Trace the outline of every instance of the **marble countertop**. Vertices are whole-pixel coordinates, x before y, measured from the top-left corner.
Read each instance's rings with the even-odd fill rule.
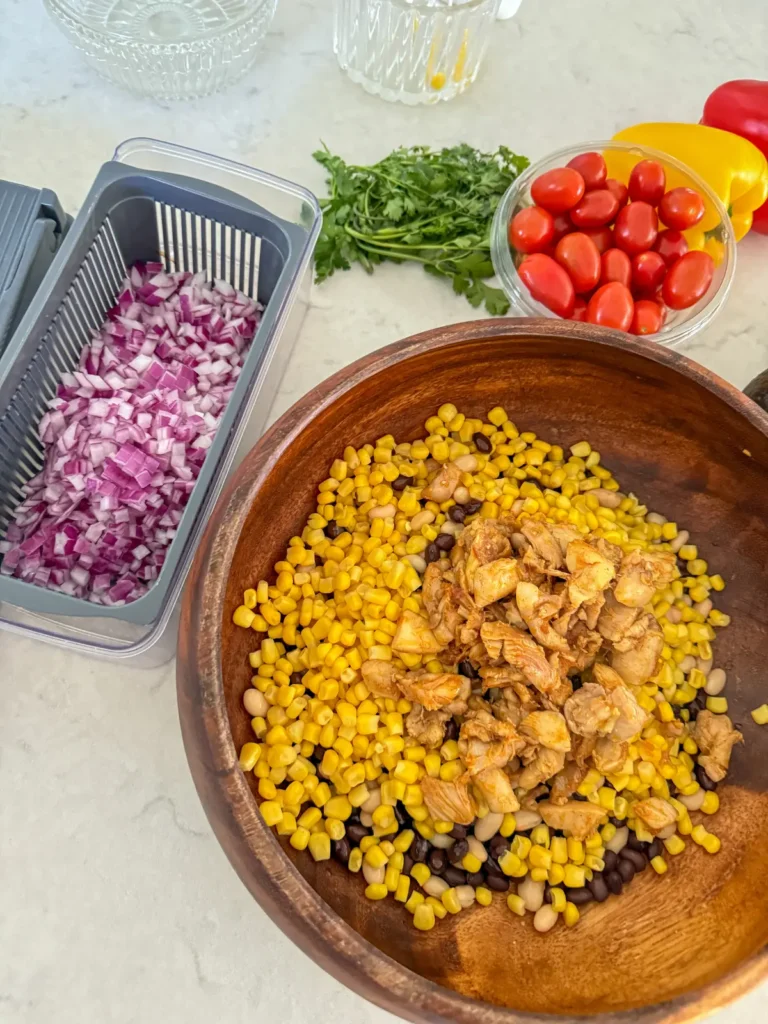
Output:
[[[395,1019],[347,991],[296,950],[247,895],[209,829],[188,773],[178,728],[173,664],[149,672],[105,665],[0,633],[0,895],[0,1020],[5,1024],[155,1024],[228,1024],[273,1020],[286,1024],[322,1024],[335,1020],[382,1024]],[[574,141],[608,137],[621,127],[642,120],[698,121],[704,97],[728,78],[765,77],[768,30],[764,0],[666,0],[560,3],[525,0],[516,18],[499,24],[483,75],[466,96],[434,108],[413,109],[385,104],[346,81],[335,65],[331,47],[331,4],[283,0],[255,70],[226,94],[179,106],[139,99],[118,90],[91,72],[31,0],[4,0],[0,28],[0,177],[53,188],[74,213],[100,165],[125,137],[151,135],[213,152],[282,174],[323,194],[322,172],[310,157],[320,138],[332,149],[360,162],[373,161],[399,144],[468,142],[487,149],[503,143],[534,158]],[[463,300],[416,268],[387,266],[370,278],[355,270],[318,288],[287,374],[273,404],[273,418],[326,375],[366,352],[419,330],[476,316]],[[768,365],[768,239],[750,238],[740,244],[737,276],[725,311],[686,352],[740,387]],[[764,1019],[767,986],[714,1017],[716,1024],[756,1024]]]

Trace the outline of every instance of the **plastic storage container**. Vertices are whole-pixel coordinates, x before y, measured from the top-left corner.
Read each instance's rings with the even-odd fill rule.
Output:
[[[306,309],[311,281],[312,254],[322,219],[316,198],[303,188],[252,168],[153,140],[126,141],[102,168],[50,270],[0,361],[0,533],[3,537],[25,483],[42,465],[42,446],[37,437],[37,425],[61,373],[74,369],[92,328],[99,326],[115,301],[127,268],[138,260],[161,261],[168,270],[202,270],[225,279],[265,305],[262,319],[157,581],[142,598],[121,607],[103,607],[6,576],[0,577],[0,627],[91,654],[149,666],[168,660],[175,651],[178,598],[199,538],[226,478],[260,434]]]

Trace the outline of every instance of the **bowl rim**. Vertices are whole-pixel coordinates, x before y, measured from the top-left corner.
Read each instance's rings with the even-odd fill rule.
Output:
[[[183,595],[177,657],[177,695],[183,741],[192,776],[213,831],[245,886],[276,925],[313,961],[360,996],[403,1019],[426,1024],[583,1024],[584,1016],[523,1012],[476,1000],[428,980],[395,961],[354,931],[319,895],[292,864],[258,811],[258,805],[240,767],[226,709],[220,654],[223,604],[229,571],[244,520],[263,481],[307,423],[366,378],[412,356],[486,338],[555,339],[562,337],[630,352],[674,370],[713,393],[768,437],[768,415],[734,386],[688,358],[659,345],[612,330],[589,325],[538,318],[500,319],[459,323],[418,333],[360,358],[316,386],[290,408],[268,430],[250,452],[220,498],[200,544]],[[686,1024],[728,1005],[768,977],[768,945],[722,978],[666,1002],[590,1016],[596,1024]]]
[[[705,305],[690,319],[662,330],[652,337],[655,345],[675,347],[689,341],[712,321],[725,304],[733,282],[737,259],[737,245],[731,220],[723,203],[710,185],[694,170],[682,161],[658,149],[642,144],[617,140],[598,140],[566,146],[554,151],[527,167],[507,189],[497,206],[491,226],[491,257],[495,272],[509,301],[523,311],[523,315],[560,319],[557,315],[532,297],[521,280],[511,255],[507,232],[512,213],[522,194],[542,171],[544,166],[556,161],[564,166],[573,157],[587,152],[613,150],[639,153],[641,158],[662,161],[687,177],[714,207],[720,219],[725,238],[724,247],[726,264],[722,281]]]

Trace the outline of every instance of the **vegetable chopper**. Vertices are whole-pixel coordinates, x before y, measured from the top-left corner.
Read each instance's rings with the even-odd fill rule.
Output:
[[[0,575],[0,627],[90,654],[147,665],[162,663],[174,654],[178,597],[200,536],[225,479],[260,434],[307,306],[313,250],[322,219],[316,198],[303,188],[255,169],[147,138],[124,142],[102,168],[38,289],[23,293],[15,306],[15,331],[6,331],[0,372],[0,537],[4,537],[26,482],[42,468],[44,450],[36,429],[62,373],[73,372],[93,329],[98,328],[115,303],[128,268],[137,261],[160,262],[168,272],[186,270],[225,280],[265,306],[263,315],[156,582],[143,597],[122,606],[102,606],[10,577]]]

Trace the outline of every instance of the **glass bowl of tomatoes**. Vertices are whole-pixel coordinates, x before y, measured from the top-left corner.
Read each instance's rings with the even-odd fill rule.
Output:
[[[565,147],[528,168],[505,193],[495,214],[491,232],[491,253],[495,272],[517,315],[557,317],[592,323],[648,337],[662,344],[676,346],[688,340],[710,322],[724,304],[735,271],[736,243],[730,219],[719,197],[695,172],[667,154],[634,144],[607,141]]]

